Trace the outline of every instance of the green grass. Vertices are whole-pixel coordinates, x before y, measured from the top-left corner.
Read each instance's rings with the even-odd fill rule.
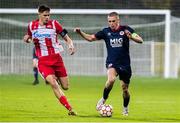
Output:
[[[121,115],[122,107],[122,93],[119,81],[117,80],[106,104],[112,104],[114,112],[112,117],[106,118],[100,117],[98,113],[95,109],[95,105],[98,100],[102,95],[103,88],[107,77],[88,77],[76,76],[70,77],[70,89],[67,91],[65,93],[69,101],[77,112],[78,112],[78,116],[74,117],[72,116],[68,116],[65,108],[61,105],[59,103],[53,94],[53,93],[49,85],[45,85],[42,79],[40,84],[36,86],[32,86],[33,79],[31,76],[9,75],[2,75],[0,78],[0,121],[14,121],[18,122],[22,121],[27,122],[36,121],[53,122],[180,122],[180,79],[167,79],[167,80],[160,78],[140,78],[142,77],[133,78],[130,85],[131,99],[129,107],[130,113],[129,117],[124,117]]]

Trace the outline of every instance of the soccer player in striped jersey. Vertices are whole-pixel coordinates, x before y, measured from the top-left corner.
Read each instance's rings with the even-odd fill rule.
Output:
[[[72,106],[69,103],[65,95],[59,86],[57,81],[59,81],[60,82],[63,89],[66,90],[69,88],[69,82],[65,66],[64,65],[63,60],[60,54],[59,43],[57,39],[58,33],[63,38],[68,46],[70,54],[73,55],[75,51],[74,48],[73,42],[67,33],[68,33],[67,30],[62,27],[57,20],[50,20],[50,8],[46,5],[40,5],[38,9],[38,11],[39,19],[31,21],[28,26],[28,31],[26,35],[24,37],[24,41],[28,43],[31,41],[34,43],[36,52],[36,56],[38,57],[38,69],[41,74],[45,80],[49,83],[55,95],[61,104],[66,107],[66,108],[69,112],[67,113],[70,115],[76,115],[76,114],[73,110]]]
[[[119,16],[117,12],[112,12],[108,14],[107,19],[109,27],[103,29],[95,34],[88,34],[84,32],[79,28],[75,28],[74,31],[78,33],[79,35],[85,39],[90,42],[103,39],[105,42],[107,50],[106,69],[107,67],[107,80],[104,89],[102,98],[97,102],[96,109],[100,110],[102,104],[104,104],[107,99],[110,92],[116,79],[116,76],[119,76],[120,81],[121,79],[121,84],[123,92],[123,110],[122,114],[126,116],[128,115],[128,106],[130,98],[130,94],[128,90],[129,85],[131,76],[131,69],[129,51],[129,41],[131,40],[137,43],[143,43],[142,39],[132,28],[128,26],[120,25],[120,20]]]

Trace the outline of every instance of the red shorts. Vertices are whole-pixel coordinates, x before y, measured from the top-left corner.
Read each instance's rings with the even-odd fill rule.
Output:
[[[60,55],[61,54],[52,54],[54,55],[44,56],[40,57],[38,61],[38,69],[42,76],[45,78],[49,75],[55,75],[57,77],[66,77],[67,75],[67,74],[62,58]]]

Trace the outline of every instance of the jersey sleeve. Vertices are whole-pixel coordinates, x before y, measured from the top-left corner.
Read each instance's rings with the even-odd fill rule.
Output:
[[[55,19],[54,25],[55,23],[56,33],[60,34],[63,30],[63,29],[60,23],[56,20]]]
[[[103,30],[100,31],[95,34],[95,37],[99,40],[104,39],[105,35],[103,31]]]
[[[134,29],[130,28],[132,27],[126,26],[125,30],[126,28],[129,32],[134,33],[135,32]]]

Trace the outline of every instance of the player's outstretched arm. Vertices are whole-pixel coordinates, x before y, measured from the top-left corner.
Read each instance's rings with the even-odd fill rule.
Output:
[[[75,32],[85,39],[90,42],[95,41],[97,40],[95,36],[93,34],[91,35],[84,32],[79,28],[78,27],[74,29],[74,33]]]
[[[136,42],[137,43],[143,43],[143,40],[138,34],[129,32],[128,30],[125,30],[125,32],[128,38]]]

